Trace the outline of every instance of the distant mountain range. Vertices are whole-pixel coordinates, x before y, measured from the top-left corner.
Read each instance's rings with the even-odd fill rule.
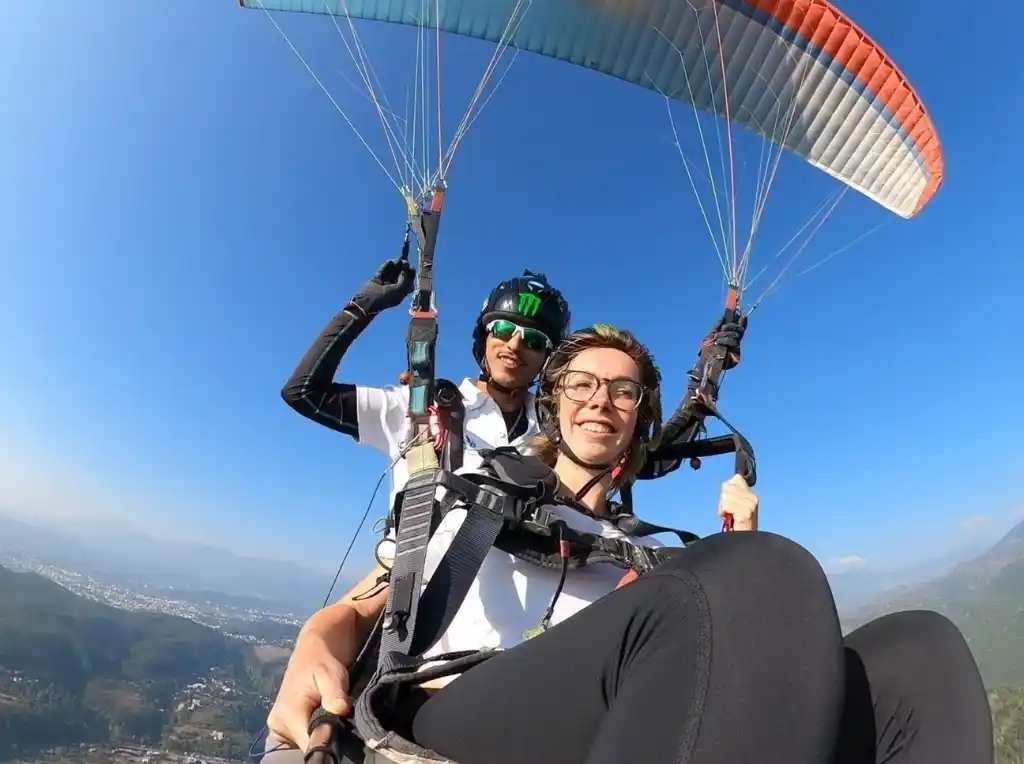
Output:
[[[882,571],[865,568],[841,572],[835,572],[828,575],[838,609],[842,613],[847,613],[871,603],[893,590],[929,581],[943,575],[959,564],[982,554],[990,547],[990,543],[965,545],[932,559],[892,571]]]
[[[16,558],[62,568],[109,582],[139,588],[156,588],[166,595],[168,589],[179,590],[178,595],[185,598],[216,592],[222,595],[258,598],[266,609],[306,616],[322,605],[332,580],[330,574],[283,561],[240,556],[229,551],[197,543],[159,540],[108,521],[65,523],[58,527],[36,525],[0,515],[0,564]],[[348,589],[346,581],[339,581],[336,595]]]
[[[982,554],[957,565],[945,575],[922,584],[903,587],[888,593],[877,601],[853,611],[844,618],[844,627],[850,629],[882,614],[905,609],[930,609],[947,615],[965,634],[988,687],[1011,686],[1024,687],[1024,521],[1009,531],[1002,539]]]

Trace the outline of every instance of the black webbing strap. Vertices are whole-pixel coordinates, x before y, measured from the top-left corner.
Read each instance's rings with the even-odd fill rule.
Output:
[[[617,528],[627,535],[638,537],[645,537],[661,533],[670,533],[676,536],[684,546],[698,541],[700,537],[691,532],[654,524],[645,521],[632,514],[623,513],[615,517],[614,521]]]
[[[525,508],[525,502],[440,469],[418,471],[407,482],[400,503],[402,514],[398,517],[395,553],[388,599],[382,621],[378,666],[355,704],[354,727],[363,740],[379,739],[387,733],[375,709],[375,700],[384,694],[392,698],[403,684],[418,680],[413,675],[424,663],[420,656],[432,647],[449,627],[471,587],[489,551],[506,523],[515,524]],[[422,586],[428,544],[434,515],[449,512],[460,500],[466,503],[467,515],[426,586]],[[435,494],[439,485],[448,490],[441,502],[435,502]],[[408,747],[414,744],[398,739],[393,744]]]
[[[481,488],[474,499],[467,504],[467,515],[422,593],[419,610],[420,618],[414,629],[410,655],[418,656],[430,649],[446,632],[469,592],[487,555],[505,524],[516,513],[513,504],[517,503],[512,497],[500,495]]]
[[[447,489],[439,509],[446,514],[460,499],[466,504],[467,515],[420,596],[409,644],[396,645],[406,656],[415,658],[428,651],[447,630],[469,592],[487,555],[504,528],[522,528],[527,532],[545,532],[547,528],[534,528],[536,518],[526,516],[535,511],[538,518],[549,515],[541,506],[544,501],[553,497],[557,482],[552,479],[553,473],[538,460],[528,461],[512,447],[481,451],[486,466],[493,470],[498,479],[481,473],[463,477],[444,470],[438,474],[437,483]],[[422,581],[426,552],[418,549],[416,563]],[[396,562],[401,552],[401,526],[404,518],[399,517],[399,534],[396,546]],[[392,645],[382,642],[382,653]],[[544,469],[536,473],[537,464]]]
[[[486,556],[506,523],[515,524],[521,516],[524,504],[516,498],[474,483],[460,476],[438,469],[416,473],[406,484],[401,501],[401,514],[398,519],[394,561],[391,571],[389,594],[382,626],[379,669],[384,672],[404,667],[431,648],[447,629],[473,584]],[[428,584],[423,586],[427,547],[435,512],[446,515],[460,499],[466,504],[467,515],[438,564]],[[439,485],[447,489],[442,502],[435,504],[435,494]]]
[[[382,623],[381,655],[392,652],[408,652],[412,641],[412,630],[415,625],[427,545],[429,541],[434,513],[435,495],[440,470],[436,468],[416,471],[408,480],[398,500],[401,509],[397,527],[395,552],[390,574],[389,590]]]
[[[580,565],[591,565],[597,563],[609,563],[623,569],[632,569],[640,573],[645,573],[657,565],[656,548],[635,544],[625,539],[610,538],[594,533],[577,531],[563,524],[560,530],[562,537],[570,546],[570,557],[577,560]],[[577,555],[571,550],[575,549],[583,554]]]

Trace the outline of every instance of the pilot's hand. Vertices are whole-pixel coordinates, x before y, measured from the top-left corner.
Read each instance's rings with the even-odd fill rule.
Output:
[[[727,349],[723,367],[725,371],[731,369],[739,364],[741,351],[740,346],[747,327],[747,316],[741,316],[733,321],[727,321],[724,317],[718,321],[702,342],[701,349],[701,357],[708,348],[718,347]]]
[[[757,515],[760,501],[741,475],[735,475],[729,479],[723,482],[721,487],[718,513],[721,518],[730,515],[733,519],[733,530],[757,530]]]
[[[329,713],[341,716],[351,713],[351,704],[348,697],[349,679],[347,669],[334,656],[323,639],[317,634],[307,634],[300,637],[290,659],[278,694],[268,716],[267,727],[275,737],[295,745],[305,752],[309,742],[308,728],[312,714],[320,705]]]
[[[369,300],[371,304],[371,311],[376,312],[398,306],[413,291],[415,284],[415,270],[408,261],[400,258],[394,258],[384,262],[375,274],[363,288],[362,292]]]

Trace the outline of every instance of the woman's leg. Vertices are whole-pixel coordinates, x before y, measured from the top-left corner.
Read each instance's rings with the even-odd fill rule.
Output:
[[[884,616],[855,630],[845,638],[847,697],[842,721],[837,764],[990,764],[994,761],[992,724],[986,693],[976,664],[961,633],[948,619],[933,611],[907,611]]]
[[[747,764],[824,764],[832,753],[842,710],[842,664],[841,631],[828,583],[817,561],[800,546],[775,534],[747,532],[715,535],[701,541],[655,571],[614,592],[549,631],[468,671],[428,700],[413,719],[415,740],[461,764]]]

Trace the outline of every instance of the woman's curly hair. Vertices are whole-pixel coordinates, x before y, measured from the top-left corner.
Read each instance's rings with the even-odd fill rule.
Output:
[[[596,325],[573,332],[553,352],[542,370],[537,398],[537,407],[542,433],[531,442],[531,452],[550,466],[554,465],[558,455],[558,444],[561,438],[558,421],[558,399],[564,374],[569,364],[579,353],[592,348],[609,348],[623,351],[635,362],[640,372],[640,381],[643,391],[633,440],[626,453],[625,463],[617,475],[611,490],[616,490],[635,476],[644,464],[648,451],[656,448],[660,441],[662,425],[662,411],[660,393],[661,374],[649,350],[629,331],[618,329],[607,324]]]

